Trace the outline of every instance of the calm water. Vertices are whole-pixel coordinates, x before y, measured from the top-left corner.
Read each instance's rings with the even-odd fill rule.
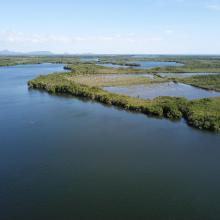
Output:
[[[173,66],[182,66],[184,65],[176,62],[160,62],[156,61],[158,62],[154,61],[135,61],[135,63],[140,64],[140,67],[133,67],[135,68],[148,69],[156,67],[160,67]]]
[[[171,66],[180,66],[184,65],[179,63],[173,62],[165,62],[149,61],[135,61],[134,63],[140,64],[140,66],[131,66],[131,68],[144,69],[148,69],[156,67]],[[98,64],[98,65],[106,67],[117,68],[129,68],[130,66],[119,65],[108,63],[106,64]]]
[[[169,121],[150,118],[143,115],[129,113],[95,103],[85,102],[74,98],[51,96],[46,93],[26,89],[26,81],[39,74],[62,70],[62,65],[53,65],[45,64],[0,68],[0,219],[5,220],[36,220],[42,219],[65,220],[73,219],[80,220],[107,220],[184,219],[220,219],[220,135],[200,131],[192,129],[183,122],[174,123]]]
[[[125,87],[126,86],[108,87],[103,88],[107,91],[115,93],[122,94],[145,99],[151,99],[155,98],[159,96],[163,96],[184,97],[188,99],[195,99],[213,97],[220,96],[220,92],[210,91],[206,90],[180,83],[166,82],[168,83],[161,83],[146,85],[137,85]]]

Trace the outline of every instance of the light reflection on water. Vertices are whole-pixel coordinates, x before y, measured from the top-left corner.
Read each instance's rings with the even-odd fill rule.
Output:
[[[220,146],[220,135],[196,130],[191,128],[183,121],[174,123],[165,119],[161,120],[147,117],[141,114],[135,114],[99,104],[94,102],[84,101],[72,97],[54,96],[35,90],[28,90],[26,82],[40,74],[46,74],[56,71],[63,71],[63,65],[42,64],[38,65],[7,67],[0,67],[0,219],[5,220],[23,219],[22,220],[38,219],[69,220],[67,219],[93,220],[102,219],[106,220],[121,219],[131,220],[138,219],[153,219],[161,220],[168,219],[220,219],[220,174]]]
[[[110,92],[127,95],[129,96],[142,98],[145,99],[152,99],[161,96],[186,97],[185,98],[192,100],[190,99],[196,99],[203,98],[220,96],[220,92],[210,91],[198,88],[188,85],[180,83],[166,82],[168,83],[158,83],[146,85],[138,85],[130,86],[124,87],[126,86],[108,87],[104,87],[105,90]]]

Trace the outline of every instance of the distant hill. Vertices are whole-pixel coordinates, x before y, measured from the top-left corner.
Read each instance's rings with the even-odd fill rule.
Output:
[[[52,52],[48,51],[40,51],[24,52],[18,52],[6,50],[2,50],[1,52],[0,50],[0,56],[23,56],[21,55],[26,56],[50,56],[55,55]]]
[[[18,55],[22,55],[22,53],[12,51],[6,50],[2,50],[1,52],[0,50],[0,55],[3,56],[9,56]]]
[[[26,52],[27,55],[38,56],[46,56],[55,55],[51,52],[49,51],[35,51],[27,53]]]

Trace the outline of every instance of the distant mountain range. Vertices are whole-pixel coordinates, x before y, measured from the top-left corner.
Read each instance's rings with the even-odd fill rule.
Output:
[[[21,55],[26,56],[51,56],[56,54],[51,53],[53,52],[47,51],[40,51],[24,52],[18,52],[6,50],[2,50],[1,52],[0,50],[0,56],[23,56]]]

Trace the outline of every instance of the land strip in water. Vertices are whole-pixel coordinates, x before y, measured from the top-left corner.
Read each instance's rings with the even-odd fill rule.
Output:
[[[0,56],[0,66],[7,66],[23,64],[53,63],[72,64],[78,64],[82,63],[87,64],[108,64],[108,63],[121,66],[121,68],[117,68],[111,71],[113,73],[161,73],[198,73],[202,72],[213,73],[220,73],[220,56],[173,56],[169,55],[165,56],[136,56],[132,55],[110,56],[99,55],[89,56],[78,55],[64,56],[56,55],[58,56],[25,56],[21,57],[11,56],[6,57],[4,56]],[[178,64],[184,64],[182,65],[166,66],[162,66],[151,68],[146,69],[141,67],[140,62],[174,62]],[[84,57],[86,60],[82,61]],[[128,68],[122,68],[126,66]],[[110,67],[108,71],[111,69]]]
[[[159,97],[152,100],[146,100],[118,94],[108,92],[99,87],[87,84],[79,81],[79,77],[84,77],[88,77],[88,72],[80,76],[80,72],[72,72],[68,73],[62,73],[50,74],[47,76],[40,76],[37,78],[28,82],[30,88],[38,89],[42,89],[54,94],[67,94],[79,97],[81,97],[100,102],[104,104],[116,106],[124,109],[142,113],[162,118],[163,117],[168,118],[172,120],[177,120],[184,118],[187,120],[188,124],[196,128],[214,131],[220,131],[220,97],[202,99],[198,100],[190,101],[184,98],[172,97]],[[93,77],[97,74],[92,73]],[[76,81],[73,79],[76,78]]]
[[[57,57],[0,57],[0,66],[23,64],[42,63],[62,63],[66,64],[66,69],[71,71],[68,73],[61,73],[51,74],[47,76],[41,76],[28,82],[29,88],[44,89],[50,93],[61,94],[68,94],[93,100],[109,105],[113,105],[124,109],[155,116],[168,118],[172,120],[177,120],[184,118],[187,120],[188,124],[196,128],[214,131],[220,131],[220,97],[200,99],[191,101],[184,98],[176,97],[159,97],[152,100],[147,100],[113,93],[105,91],[100,87],[107,86],[113,86],[122,85],[127,86],[131,85],[148,84],[173,81],[176,82],[181,82],[202,88],[219,91],[220,75],[208,76],[196,76],[185,78],[166,77],[164,78],[156,75],[156,73],[167,72],[175,73],[194,72],[220,72],[220,58],[215,56],[211,57],[182,57],[175,56],[173,57],[161,56],[146,58],[138,58],[134,56],[123,56],[105,57],[99,56],[97,61],[80,62],[81,56],[71,56],[67,57],[59,56]],[[183,66],[161,67],[146,69],[142,69],[134,65],[135,68],[130,67],[136,62],[136,61],[175,62],[184,64]],[[126,66],[129,61],[132,65],[127,68],[114,68],[99,66],[95,65],[97,63],[106,62],[115,63]],[[123,74],[142,74],[149,73],[155,78],[148,78],[143,76],[133,77],[124,77]],[[121,75],[118,77],[102,77],[111,74],[116,74]]]
[[[179,79],[178,80],[178,81],[195,86],[201,88],[209,90],[212,90],[220,92],[220,74],[218,75],[213,75],[195,76],[187,78]]]

